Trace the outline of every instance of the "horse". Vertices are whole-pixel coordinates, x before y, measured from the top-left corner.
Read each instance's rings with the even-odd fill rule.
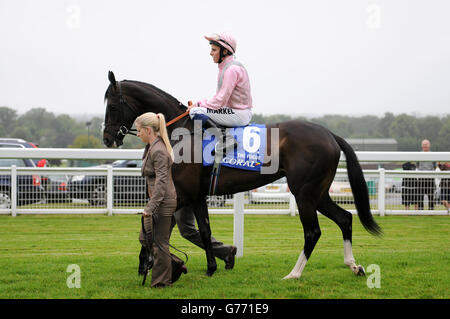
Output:
[[[328,192],[335,175],[342,151],[345,155],[348,176],[360,222],[369,233],[379,237],[382,233],[382,228],[374,220],[371,212],[367,185],[357,157],[351,146],[343,139],[320,125],[301,120],[291,120],[267,125],[267,153],[271,152],[271,143],[272,129],[278,130],[278,169],[273,173],[269,174],[226,167],[222,167],[216,189],[216,195],[234,194],[254,189],[270,183],[281,178],[286,177],[289,188],[295,198],[304,232],[304,244],[297,261],[291,272],[282,279],[299,278],[321,235],[318,219],[317,211],[336,223],[342,232],[344,244],[344,263],[357,275],[365,276],[364,267],[356,264],[352,249],[352,214],[339,206],[331,199]],[[169,123],[185,114],[188,107],[169,94],[151,84],[130,80],[116,81],[114,73],[109,71],[109,84],[105,94],[106,105],[103,141],[107,147],[120,146],[126,134],[130,132],[135,119],[140,115],[147,112],[162,113]],[[193,161],[176,161],[172,166],[172,174],[178,197],[177,209],[188,208],[193,210],[206,253],[207,267],[206,275],[212,276],[217,268],[215,258],[212,253],[211,232],[206,198],[208,194],[210,178],[212,168]],[[190,132],[194,132],[194,121],[187,116],[182,120],[176,121],[167,128],[170,138],[175,129],[185,128]],[[187,134],[180,137],[178,142],[172,139],[171,143],[175,145],[186,139],[194,141],[194,134]],[[194,155],[195,149],[191,149],[191,159]],[[264,162],[263,166],[270,165]]]

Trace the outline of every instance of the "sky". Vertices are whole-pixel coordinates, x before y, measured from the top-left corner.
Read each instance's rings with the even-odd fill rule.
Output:
[[[209,55],[210,47],[203,35],[225,31],[232,33],[237,39],[236,59],[245,65],[250,77],[253,101],[253,112],[266,115],[277,114],[316,116],[327,114],[383,116],[385,112],[419,115],[441,115],[450,114],[450,0],[283,0],[273,1],[257,0],[222,1],[180,0],[157,1],[75,0],[0,0],[0,105],[16,109],[20,114],[39,106],[57,114],[104,114],[105,108],[103,97],[109,83],[107,76],[109,70],[114,72],[117,80],[129,79],[151,83],[185,103],[211,97],[215,94],[218,69]]]

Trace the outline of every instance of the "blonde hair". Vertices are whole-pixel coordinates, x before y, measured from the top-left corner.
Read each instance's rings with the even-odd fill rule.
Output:
[[[164,115],[161,113],[156,114],[152,112],[148,112],[143,114],[136,118],[135,122],[137,126],[141,127],[151,127],[154,131],[156,135],[161,137],[166,147],[166,148],[172,159],[173,162],[174,158],[174,153],[169,139],[168,134],[166,127],[166,123]]]

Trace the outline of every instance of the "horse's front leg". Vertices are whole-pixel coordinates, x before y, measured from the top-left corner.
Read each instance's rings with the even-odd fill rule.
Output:
[[[206,275],[211,276],[213,275],[217,268],[216,260],[213,254],[211,238],[211,230],[209,220],[208,210],[207,206],[206,197],[194,203],[193,207],[194,213],[196,218],[199,229],[200,235],[205,249],[207,261],[207,270]]]

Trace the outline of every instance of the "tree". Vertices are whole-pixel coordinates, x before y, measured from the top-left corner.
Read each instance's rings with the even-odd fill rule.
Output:
[[[88,141],[88,136],[86,135],[80,135],[78,136],[77,136],[72,144],[67,147],[72,148],[102,148],[103,146],[100,140],[97,138],[93,136],[89,136],[89,144]]]
[[[345,138],[350,137],[354,131],[353,130],[351,122],[343,120],[340,120],[336,125],[336,127],[334,131],[336,135],[338,135]]]
[[[55,117],[53,113],[47,111],[43,108],[33,108],[18,118],[17,123],[16,122],[17,127],[24,127],[28,129],[30,134],[29,134],[26,139],[37,144],[41,147],[51,147],[51,142],[54,135],[54,131],[53,127],[55,124]],[[11,136],[14,137],[19,137],[17,136]]]
[[[145,147],[145,146],[142,141],[138,137],[130,136],[129,135],[123,140],[123,144],[121,147],[125,149],[141,149]]]
[[[440,151],[449,152],[450,150],[450,117],[447,117],[440,130],[438,134],[438,137],[434,147],[433,147],[436,151]]]
[[[433,116],[429,116],[422,118],[418,118],[416,121],[418,130],[423,139],[429,139],[432,144],[432,145],[436,143],[438,138],[439,133],[443,123],[439,117]]]
[[[406,114],[402,114],[397,116],[394,120],[389,128],[389,134],[393,137],[419,137],[419,130],[418,130],[415,117]]]
[[[450,115],[441,118],[436,116],[427,116],[422,118],[404,114],[396,116],[388,111],[382,118],[370,115],[357,117],[340,115],[326,115],[309,119],[281,114],[269,115],[253,114],[252,123],[271,124],[296,119],[306,120],[324,126],[336,134],[346,138],[355,137],[373,138],[380,137],[397,139],[399,151],[420,151],[420,141],[425,138],[430,140],[434,151],[450,151]],[[86,125],[87,120],[91,123],[89,127],[89,148],[99,148],[103,147],[101,142],[103,138],[102,124],[104,120],[102,116],[91,116],[87,115],[81,119],[64,114],[57,116],[43,108],[35,108],[18,117],[16,110],[6,107],[0,107],[0,137],[22,138],[26,140],[37,144],[41,147],[56,147],[60,148],[69,147],[88,148],[87,137],[88,129]],[[123,148],[142,149],[143,145],[139,138],[128,136],[124,140]]]
[[[14,129],[9,135],[8,137],[16,138],[20,138],[28,141],[32,141],[33,140],[33,136],[30,131],[26,126],[18,126],[14,128]]]
[[[415,117],[405,114],[401,114],[396,117],[389,128],[389,135],[397,140],[398,144],[399,151],[416,151],[420,146],[420,142],[421,138],[417,126]]]
[[[368,115],[367,116],[355,117],[350,118],[351,122],[351,128],[353,132],[349,137],[362,137],[366,138],[371,137],[376,137],[377,128],[381,119],[378,116]]]
[[[57,147],[61,148],[66,147],[73,142],[76,137],[85,133],[86,131],[85,127],[80,123],[76,121],[68,115],[59,115],[54,122],[53,129],[51,135],[50,145],[53,147]]]
[[[15,123],[17,119],[17,111],[14,110],[10,108],[3,106],[5,107],[0,107],[0,128],[1,126],[0,136],[5,136],[9,134],[7,133],[14,129]]]
[[[94,117],[89,120],[90,124],[90,135],[94,136],[100,139],[101,141],[103,138],[103,134],[102,125],[104,121],[104,118],[96,117]],[[85,121],[84,124],[86,123]]]
[[[394,113],[386,112],[383,117],[379,122],[377,126],[376,133],[379,137],[383,137],[387,138],[390,137],[390,128],[395,119]]]
[[[266,124],[265,119],[263,114],[253,114],[252,119],[252,121],[253,123]]]

